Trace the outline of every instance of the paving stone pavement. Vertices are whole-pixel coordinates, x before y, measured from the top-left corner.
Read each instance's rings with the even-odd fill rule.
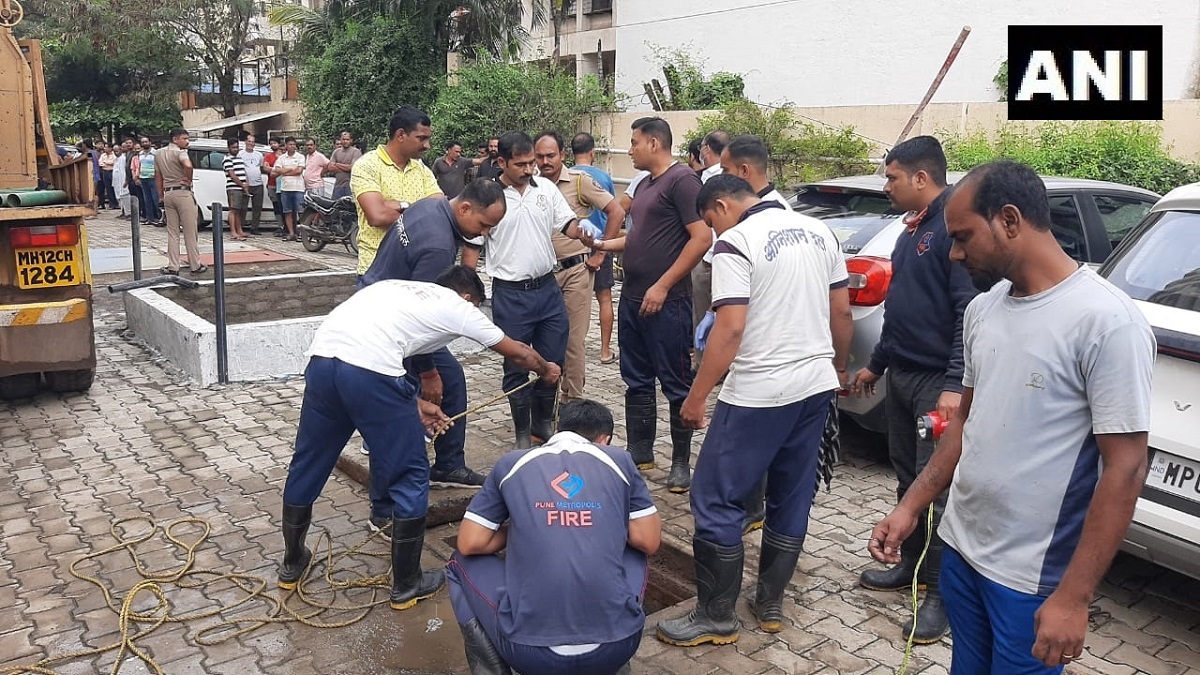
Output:
[[[56,654],[108,644],[119,638],[118,620],[95,587],[70,575],[71,561],[114,543],[108,529],[114,520],[144,515],[163,522],[190,515],[209,519],[213,534],[197,555],[197,565],[271,576],[282,546],[278,532],[280,499],[304,385],[302,378],[197,388],[126,334],[120,300],[99,291],[96,316],[99,365],[96,383],[86,395],[47,394],[0,410],[0,671]],[[787,597],[788,625],[778,636],[747,628],[736,645],[680,649],[653,639],[654,621],[687,611],[690,601],[652,615],[633,666],[636,673],[873,673],[893,673],[903,658],[903,595],[866,591],[856,586],[857,574],[870,563],[864,549],[868,531],[890,506],[893,480],[878,438],[848,430],[844,464],[838,467],[832,489],[817,496],[805,549]],[[445,594],[408,617],[380,608],[354,627],[324,630],[275,623],[212,648],[197,645],[196,633],[206,622],[167,625],[138,642],[169,673],[466,673]],[[1067,671],[1076,674],[1200,675],[1200,583],[1123,555],[1108,574],[1096,601],[1084,657]],[[315,526],[327,529],[341,546],[356,544],[364,537],[365,489],[336,471],[315,509]],[[692,527],[687,498],[664,491],[670,443],[664,437],[656,447],[660,466],[647,474],[671,545],[686,548]],[[469,422],[469,457],[480,469],[489,466],[508,443],[507,408],[501,404],[481,412]],[[622,387],[616,366],[599,366],[595,329],[589,347],[588,391],[614,410],[622,429]],[[105,580],[121,596],[141,578],[128,557],[116,554],[78,567]],[[473,402],[498,394],[499,361],[488,353],[464,359]],[[175,612],[195,611],[237,596],[229,589],[171,589],[166,597]],[[308,254],[296,244],[262,236],[252,242],[329,268],[348,269],[354,259],[336,251]],[[916,648],[910,672],[947,673],[950,651],[947,643]],[[106,214],[91,223],[93,247],[127,245],[127,225]],[[115,653],[55,666],[62,673],[108,672],[113,666]],[[179,565],[183,558],[164,544],[145,546],[146,564],[162,569]],[[760,534],[748,536],[746,590],[751,589]],[[121,673],[149,672],[135,658],[125,655]],[[147,228],[146,246],[163,247],[162,230]],[[384,563],[367,561],[359,567],[377,574]],[[437,620],[447,627],[422,636]],[[739,602],[738,614],[749,623],[749,611]],[[178,534],[189,541],[196,531],[183,528]],[[436,536],[450,536],[454,526],[446,526]],[[658,425],[665,437],[665,406]]]

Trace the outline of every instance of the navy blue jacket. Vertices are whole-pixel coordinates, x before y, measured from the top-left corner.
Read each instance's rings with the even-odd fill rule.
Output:
[[[873,373],[880,374],[891,365],[910,369],[942,371],[946,374],[943,391],[961,392],[963,371],[963,316],[966,308],[977,292],[965,267],[948,259],[952,241],[947,234],[944,213],[945,202],[949,194],[948,189],[931,202],[922,221],[913,232],[904,232],[898,238],[891,258],[892,276],[886,299],[883,329],[868,366]]]
[[[441,196],[422,199],[412,204],[403,214],[403,231],[393,226],[386,233],[380,244],[375,258],[366,273],[359,278],[358,287],[362,288],[381,280],[404,280],[434,283],[442,272],[454,265],[461,236],[448,199]],[[427,372],[433,368],[432,355],[412,356],[414,369],[418,372]]]

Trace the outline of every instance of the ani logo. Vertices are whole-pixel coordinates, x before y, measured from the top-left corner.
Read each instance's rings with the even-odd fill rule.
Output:
[[[584,486],[584,481],[581,477],[572,475],[568,472],[564,471],[563,473],[551,481],[551,486],[559,495],[568,500],[572,499],[581,491]]]
[[[934,233],[932,232],[926,232],[919,242],[916,249],[918,256],[924,255],[931,248],[931,244]]]

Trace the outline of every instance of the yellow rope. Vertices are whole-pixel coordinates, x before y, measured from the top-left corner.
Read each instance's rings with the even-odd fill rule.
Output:
[[[915,633],[917,629],[917,618],[919,598],[918,593],[918,576],[932,541],[933,533],[933,521],[934,507],[931,502],[926,515],[926,534],[923,548],[914,568],[911,590],[911,599],[913,614],[913,622],[912,627],[907,638],[902,663],[895,675],[905,675],[908,670],[912,655]]]
[[[391,571],[371,576],[339,567],[345,559],[355,555],[390,558],[389,550],[364,550],[370,543],[386,535],[378,530],[356,545],[335,555],[332,535],[322,527],[308,566],[294,589],[269,595],[266,591],[276,586],[274,579],[251,574],[196,568],[197,550],[208,540],[213,528],[205,518],[182,517],[161,526],[148,516],[135,516],[111,522],[110,533],[117,543],[74,559],[68,568],[71,575],[96,586],[103,595],[107,606],[118,616],[120,639],[108,645],[47,657],[31,665],[0,667],[0,675],[60,675],[48,666],[116,651],[116,658],[109,674],[117,675],[127,654],[138,657],[154,674],[163,675],[163,669],[135,643],[167,623],[182,623],[214,618],[256,600],[266,603],[267,611],[255,616],[225,618],[196,632],[193,639],[198,646],[214,646],[271,624],[293,622],[316,628],[342,628],[361,621],[376,606],[388,602],[391,588]],[[222,582],[230,583],[246,595],[231,604],[185,614],[173,614],[166,595],[168,585],[183,589],[200,589]],[[79,564],[124,550],[142,579],[118,599],[102,579],[78,569]],[[153,540],[160,530],[164,539],[184,553],[184,561],[176,568],[152,569],[143,564],[137,548]],[[539,381],[535,378],[451,418],[455,422]],[[157,603],[147,610],[134,610],[139,595],[152,594]],[[201,529],[193,541],[175,531],[187,524]],[[347,619],[323,620],[325,613],[354,613]],[[369,599],[352,600],[344,596],[358,591],[369,592]],[[323,557],[325,574],[315,577],[310,573]],[[144,532],[127,534],[130,525],[146,525]]]

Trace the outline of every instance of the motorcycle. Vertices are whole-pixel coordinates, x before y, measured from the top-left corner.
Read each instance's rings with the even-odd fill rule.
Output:
[[[304,199],[304,209],[297,228],[304,248],[310,252],[317,252],[323,249],[326,244],[343,244],[351,254],[357,255],[358,216],[353,198],[348,195],[335,200],[311,193],[306,193]]]

